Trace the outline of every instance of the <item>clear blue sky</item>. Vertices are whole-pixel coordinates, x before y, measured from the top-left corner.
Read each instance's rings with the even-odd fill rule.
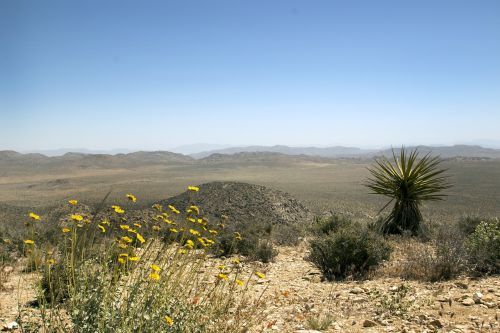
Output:
[[[0,149],[30,150],[73,147],[96,149],[126,148],[133,149],[164,149],[190,143],[321,145],[338,144],[368,147],[407,144],[445,144],[479,142],[492,142],[500,146],[500,1],[469,0],[427,1],[236,1],[187,1],[46,1],[0,0]]]

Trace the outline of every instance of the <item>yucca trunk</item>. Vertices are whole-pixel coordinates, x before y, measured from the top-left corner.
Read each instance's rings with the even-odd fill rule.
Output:
[[[415,236],[421,232],[421,223],[423,218],[419,208],[419,202],[412,200],[398,200],[395,204],[390,214],[384,221],[381,227],[382,234],[401,234],[404,232],[408,232]]]

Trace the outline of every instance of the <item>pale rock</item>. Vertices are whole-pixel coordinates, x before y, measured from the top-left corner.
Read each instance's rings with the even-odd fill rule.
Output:
[[[350,293],[358,295],[357,294],[365,293],[364,292],[364,290],[363,289],[359,287],[356,287],[352,289],[351,288]]]
[[[19,328],[19,324],[15,321],[13,321],[9,323],[4,326],[4,330],[14,330],[18,328]]]
[[[481,292],[477,291],[473,294],[472,298],[476,304],[480,304],[482,300],[483,296],[483,294]]]

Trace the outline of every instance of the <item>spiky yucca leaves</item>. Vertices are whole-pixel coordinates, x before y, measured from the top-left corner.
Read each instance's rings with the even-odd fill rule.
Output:
[[[392,198],[382,209],[383,210],[395,200],[394,206],[391,212],[381,225],[381,231],[385,234],[400,234],[406,231],[414,235],[421,232],[422,216],[420,210],[420,206],[423,201],[440,201],[446,195],[440,192],[452,186],[447,182],[447,178],[442,175],[446,170],[437,168],[442,161],[439,157],[430,157],[428,153],[420,159],[417,149],[408,153],[403,146],[398,159],[393,149],[393,162],[385,157],[375,160],[375,166],[369,169],[371,176],[365,185],[372,190],[374,194],[380,194]]]

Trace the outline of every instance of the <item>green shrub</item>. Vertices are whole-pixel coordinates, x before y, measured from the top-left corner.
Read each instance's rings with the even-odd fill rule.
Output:
[[[458,229],[465,235],[471,235],[475,231],[477,226],[483,221],[487,221],[488,222],[493,220],[489,219],[486,219],[482,217],[474,215],[467,215],[467,216],[460,218],[457,224]]]
[[[480,222],[475,229],[475,231],[467,238],[467,246],[471,260],[473,270],[479,273],[489,273],[496,274],[500,273],[500,221],[498,218],[492,220]]]
[[[358,278],[363,277],[367,274],[372,267],[389,258],[391,251],[390,247],[384,238],[369,230],[357,224],[353,224],[348,227],[340,228],[337,232],[326,235],[319,236],[311,241],[311,252],[309,258],[322,272],[326,279],[331,280],[335,280],[344,279],[350,276]]]
[[[256,260],[264,262],[271,262],[278,252],[274,248],[271,237],[272,227],[268,224],[261,223],[263,224],[251,225],[246,225],[240,224],[234,225],[230,225],[220,232],[218,236],[218,243],[212,248],[212,252],[220,256],[229,256],[233,254],[238,254],[247,257],[252,260]]]
[[[345,227],[353,223],[348,219],[338,215],[334,214],[327,217],[316,217],[315,222],[313,226],[313,233],[320,235],[326,235],[337,231],[341,228]]]

